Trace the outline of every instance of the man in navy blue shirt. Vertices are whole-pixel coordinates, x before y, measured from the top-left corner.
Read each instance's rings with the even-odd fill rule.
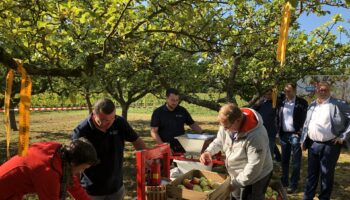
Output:
[[[159,144],[166,143],[170,143],[171,148],[173,152],[186,152],[181,145],[174,137],[182,135],[185,133],[184,125],[186,124],[190,126],[192,130],[198,133],[202,133],[202,129],[200,127],[192,118],[188,111],[183,107],[179,105],[179,99],[180,101],[179,93],[176,89],[171,88],[166,91],[166,103],[162,106],[158,108],[153,112],[151,120],[151,135],[155,140]]]
[[[272,89],[269,89],[264,95],[262,99],[255,105],[252,108],[258,112],[262,117],[263,121],[263,124],[267,131],[269,139],[269,143],[270,151],[273,159],[274,157],[274,153],[277,151],[279,155],[278,149],[275,149],[276,145],[276,132],[277,134],[276,125],[276,119],[277,115],[276,108],[273,108],[272,99]]]
[[[124,118],[116,116],[114,103],[109,99],[104,98],[99,100],[95,103],[93,113],[90,115],[75,128],[73,134],[73,140],[82,137],[86,138],[92,143],[96,150],[100,163],[90,168],[83,173],[81,177],[81,183],[90,196],[92,200],[107,200],[111,199],[116,200],[120,200],[124,198],[125,191],[123,183],[123,170],[124,149],[125,141],[131,142],[136,150],[145,149],[145,145],[141,138],[136,133]]]

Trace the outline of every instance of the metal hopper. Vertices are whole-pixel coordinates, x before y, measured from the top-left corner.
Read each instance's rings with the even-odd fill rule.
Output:
[[[193,169],[197,169],[211,171],[212,169],[212,165],[203,165],[203,164],[199,162],[199,157],[200,155],[207,147],[212,141],[214,139],[215,135],[203,134],[185,134],[174,138],[178,140],[185,150],[186,152],[183,158],[178,159],[174,159],[174,162],[176,162],[178,168],[182,174],[187,172]]]
[[[177,137],[175,137],[180,143],[186,151],[186,154],[199,154],[204,151],[206,147],[210,144],[215,136],[216,135],[202,134],[190,134],[188,133]]]

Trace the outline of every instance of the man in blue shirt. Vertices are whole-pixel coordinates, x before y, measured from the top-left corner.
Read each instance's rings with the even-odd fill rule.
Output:
[[[180,101],[179,93],[176,89],[171,88],[166,91],[166,103],[162,106],[158,108],[153,112],[151,120],[151,135],[155,140],[157,144],[161,144],[165,142],[170,144],[171,148],[173,152],[186,152],[181,145],[174,137],[182,135],[185,133],[184,125],[186,124],[190,126],[192,130],[198,133],[202,133],[202,129],[200,127],[192,118],[188,111],[183,107],[179,105],[179,99]]]
[[[125,119],[115,114],[115,104],[109,99],[104,98],[99,100],[95,103],[93,113],[90,115],[75,128],[73,132],[73,140],[82,137],[86,138],[92,143],[96,150],[100,163],[90,168],[83,173],[81,179],[81,183],[87,192],[93,200],[107,200],[111,199],[116,200],[123,199],[125,191],[123,183],[123,169],[124,149],[125,141],[131,142],[136,150],[145,149],[145,144],[128,123]]]

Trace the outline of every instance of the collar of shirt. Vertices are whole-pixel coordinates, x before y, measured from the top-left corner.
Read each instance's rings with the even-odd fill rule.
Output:
[[[236,131],[232,132],[230,132],[229,135],[232,140],[233,141],[234,141],[238,138],[237,137],[238,132]]]
[[[286,99],[285,97],[284,103],[295,103],[296,97],[295,95],[294,97],[290,102],[287,97]]]
[[[170,111],[167,106],[166,103],[162,106],[164,107],[162,108],[164,111],[171,112],[177,111],[179,107],[179,105],[176,106],[174,110]]]
[[[90,126],[92,130],[97,129],[94,123],[92,117],[93,119],[93,114],[91,113],[88,118],[88,123]]]
[[[94,123],[93,114],[91,113],[88,118],[88,123],[90,126],[92,130],[98,130],[102,132],[100,129],[98,129]],[[116,115],[112,125],[110,125],[112,126],[108,128],[105,133],[106,133],[110,132],[111,128],[112,130],[114,126],[117,126],[115,125],[117,117]]]
[[[317,100],[316,102],[316,105],[328,104],[330,100],[330,97],[328,98],[324,101],[321,103],[320,104]]]

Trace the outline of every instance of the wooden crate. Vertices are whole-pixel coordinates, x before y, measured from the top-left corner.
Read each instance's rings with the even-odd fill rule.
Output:
[[[230,177],[225,175],[220,174],[213,172],[202,170],[192,170],[174,180],[169,184],[168,184],[166,189],[168,198],[171,198],[179,200],[179,199],[202,200],[223,200],[227,199],[230,195],[229,186],[230,188]],[[218,188],[211,192],[200,192],[186,189],[182,189],[178,187],[177,186],[182,183],[184,178],[192,179],[192,177],[203,177],[201,176],[207,177],[205,178],[210,179],[215,182],[221,183],[221,184]]]

